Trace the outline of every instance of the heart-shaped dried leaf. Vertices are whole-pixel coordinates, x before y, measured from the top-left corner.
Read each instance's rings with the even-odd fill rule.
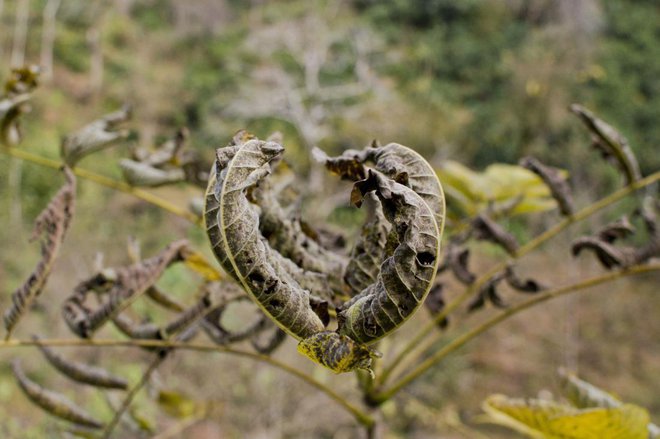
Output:
[[[364,156],[377,163],[387,163],[385,169],[401,182],[370,169],[365,180],[357,182],[351,198],[359,205],[366,194],[374,192],[383,206],[384,215],[396,236],[392,255],[383,262],[377,279],[353,299],[342,306],[342,310],[338,315],[340,334],[324,331],[324,321],[312,303],[323,303],[305,289],[308,276],[296,275],[297,265],[270,246],[259,231],[259,208],[251,201],[258,201],[254,188],[271,172],[270,163],[278,159],[283,149],[280,145],[247,137],[236,138],[227,148],[218,149],[216,165],[207,190],[206,215],[207,232],[219,262],[245,289],[267,314],[285,330],[302,341],[299,350],[318,362],[338,372],[344,372],[356,367],[368,368],[373,352],[359,347],[361,343],[371,343],[391,332],[412,315],[424,299],[433,281],[437,267],[440,235],[435,216],[442,218],[444,211],[439,184],[433,173],[403,172],[400,167],[405,165],[400,157],[408,157],[411,171],[419,171],[421,157],[415,154],[408,155],[407,148],[398,145],[389,155],[371,151]],[[434,205],[435,209],[406,184],[417,187]],[[424,161],[427,171],[431,167]],[[436,181],[432,186],[429,177]]]

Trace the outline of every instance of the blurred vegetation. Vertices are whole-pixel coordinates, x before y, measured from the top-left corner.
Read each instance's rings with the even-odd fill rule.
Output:
[[[286,0],[272,1],[200,0],[185,2],[170,0],[62,0],[57,10],[52,75],[34,95],[31,114],[24,118],[22,148],[56,158],[61,136],[128,101],[136,108],[132,145],[156,145],[185,125],[191,130],[191,144],[207,159],[241,127],[265,138],[275,130],[284,133],[287,161],[310,177],[310,185],[318,185],[308,152],[316,144],[332,154],[367,144],[373,139],[405,144],[423,153],[438,168],[450,159],[482,172],[492,163],[515,164],[521,156],[532,153],[552,165],[568,169],[575,188],[588,184],[589,199],[607,194],[620,183],[619,175],[596,158],[585,130],[566,107],[580,101],[623,132],[637,154],[644,175],[660,169],[660,10],[656,0]],[[597,314],[598,299],[586,299],[574,307],[584,313],[581,324],[539,313],[528,321],[516,321],[514,337],[505,342],[503,335],[511,329],[498,329],[494,342],[483,339],[475,354],[459,354],[410,393],[430,406],[439,407],[455,395],[473,392],[471,411],[489,391],[536,389],[544,382],[528,364],[517,364],[514,372],[504,356],[511,351],[528,353],[540,364],[558,365],[557,356],[578,356],[577,352],[564,352],[557,346],[574,339],[579,324],[585,338],[602,341],[603,332],[622,343],[633,335],[644,305],[623,309],[630,297],[625,295]],[[96,248],[106,248],[106,259],[121,260],[125,235],[140,235],[146,254],[174,237],[187,235],[195,243],[205,243],[205,236],[158,211],[103,188],[81,184],[75,229],[95,234],[78,239],[74,230],[68,248],[83,248],[88,261],[72,256],[61,264],[70,275],[55,277],[64,294],[90,269]],[[32,221],[56,189],[56,175],[30,164],[23,164],[18,189],[6,186],[13,160],[0,155],[0,223],[12,225],[0,237],[1,248],[25,247]],[[630,388],[627,399],[635,399],[656,415],[660,409],[652,366],[660,363],[658,353],[635,346],[620,351],[571,345],[594,364],[592,369],[624,378],[606,388]],[[261,388],[242,375],[219,378],[230,389],[225,417],[240,426],[253,422],[237,401],[253,404],[259,392],[283,393],[289,381],[278,382],[266,368],[258,370]],[[20,0],[5,0],[0,2],[0,81],[4,81],[11,62]],[[27,252],[0,251],[0,289],[4,300],[27,271],[38,250]],[[30,0],[25,62],[41,64],[44,0]],[[119,179],[120,173],[114,162],[128,153],[125,145],[83,162],[82,166]],[[43,431],[1,416],[6,437],[43,437]],[[355,213],[319,208],[308,213],[327,217],[340,226],[355,226]],[[395,427],[404,436],[414,430],[417,413],[397,418]],[[185,277],[173,275],[162,283],[182,296],[187,294]],[[657,319],[652,320],[639,342],[657,344]],[[3,361],[0,383],[0,402],[7,402],[11,394]],[[564,259],[548,253],[536,259],[537,265],[558,267]],[[21,193],[19,224],[12,216],[16,189]],[[106,221],[107,213],[124,209],[132,214]],[[541,346],[529,347],[526,333],[543,340]],[[29,419],[32,407],[19,407],[21,418]],[[567,334],[545,333],[560,324]],[[300,410],[298,422],[306,421],[312,414]],[[634,382],[627,381],[625,367],[633,369]],[[567,311],[562,303],[552,309],[555,315]],[[298,402],[299,393],[278,397]],[[195,377],[182,376],[175,380],[194,383]],[[645,299],[656,299],[647,284]],[[301,429],[284,425],[282,434]],[[498,388],[498,376],[511,372]],[[227,434],[241,435],[239,426]],[[336,187],[322,188],[331,196]],[[401,409],[390,404],[383,411]],[[472,202],[484,201],[478,193]],[[199,359],[180,360],[187,365]]]

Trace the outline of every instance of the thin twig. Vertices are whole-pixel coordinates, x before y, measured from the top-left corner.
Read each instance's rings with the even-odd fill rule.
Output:
[[[121,405],[115,413],[111,421],[107,425],[101,438],[106,439],[110,438],[114,429],[118,424],[121,418],[128,408],[137,394],[146,384],[155,370],[158,368],[167,357],[156,356],[145,371],[138,382],[132,387],[126,395]]]
[[[263,362],[280,369],[302,380],[311,386],[324,393],[341,406],[363,425],[370,425],[374,422],[371,416],[349,402],[326,385],[317,381],[305,373],[293,367],[268,356],[255,353],[213,344],[160,340],[122,340],[100,339],[42,339],[38,341],[30,340],[12,339],[7,341],[0,341],[0,349],[5,348],[34,346],[38,344],[48,346],[58,346],[62,347],[71,346],[100,347],[140,347],[167,348],[198,351],[203,352],[215,352],[231,354],[248,358],[257,361]]]
[[[198,225],[202,225],[202,219],[186,209],[178,206],[152,193],[139,188],[133,187],[124,182],[107,177],[82,168],[75,167],[73,172],[81,178],[124,193],[129,194]],[[63,162],[51,159],[19,149],[2,147],[0,150],[9,155],[32,163],[37,165],[55,169],[59,169],[63,166]]]
[[[539,247],[544,243],[560,233],[572,224],[583,220],[634,192],[660,180],[660,171],[659,171],[633,183],[589,205],[570,217],[566,218],[520,247],[516,253],[503,261],[495,265],[483,274],[460,295],[448,303],[445,308],[436,315],[413,337],[409,341],[390,364],[385,367],[379,379],[379,384],[384,384],[394,370],[409,353],[415,349],[424,338],[436,328],[437,324],[443,320],[457,308],[480,291],[481,287],[494,275],[504,269],[513,261],[518,259]]]
[[[598,276],[586,279],[573,284],[547,291],[504,311],[489,319],[453,340],[427,359],[419,364],[415,369],[406,375],[388,389],[372,396],[374,401],[383,402],[394,396],[397,392],[420,376],[448,355],[463,346],[474,338],[505,320],[531,307],[551,299],[582,290],[623,277],[656,271],[660,271],[660,263],[631,267],[621,271],[611,272]]]

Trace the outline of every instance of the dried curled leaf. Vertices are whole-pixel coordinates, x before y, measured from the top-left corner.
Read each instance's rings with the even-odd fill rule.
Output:
[[[128,159],[122,159],[119,163],[124,179],[132,186],[139,187],[158,187],[181,182],[185,180],[185,174],[184,170],[180,168],[160,169],[153,166]]]
[[[204,296],[198,303],[178,314],[175,318],[162,328],[152,323],[147,323],[137,324],[131,319],[123,314],[116,315],[112,319],[117,328],[132,339],[158,339],[165,340],[183,331],[194,324],[203,317],[209,310],[211,306],[211,302],[209,296]]]
[[[636,248],[631,246],[614,247],[614,242],[635,233],[635,229],[625,216],[620,219],[605,226],[594,236],[582,237],[573,242],[572,248],[573,256],[577,255],[586,248],[593,251],[603,266],[608,270],[618,266],[624,268],[643,263],[654,257],[660,256],[660,236],[655,227],[655,220],[648,211],[644,217],[650,237],[642,246]]]
[[[338,157],[331,158],[317,148],[313,153],[317,161],[325,164],[326,168],[344,178],[354,181],[363,180],[367,175],[367,170],[364,164],[370,162],[374,163],[374,168],[393,180],[410,188],[422,198],[433,212],[439,229],[444,228],[445,206],[445,199],[442,187],[434,170],[424,158],[415,151],[403,145],[392,143],[383,146],[369,146],[360,151],[354,150],[348,150]]]
[[[479,214],[472,222],[476,238],[490,241],[497,244],[510,254],[515,255],[519,246],[515,237],[504,229],[485,214]]]
[[[172,138],[156,148],[149,149],[145,148],[137,148],[133,150],[132,160],[126,159],[120,162],[123,174],[128,183],[134,186],[140,186],[155,187],[185,181],[205,188],[208,175],[205,170],[209,168],[200,159],[196,153],[186,148],[189,135],[188,129],[184,127],[178,130]]]
[[[214,253],[224,269],[242,285],[260,307],[284,329],[297,338],[305,338],[323,330],[325,326],[309,305],[310,295],[291,277],[283,266],[281,255],[271,248],[263,238],[259,230],[259,210],[247,199],[247,191],[270,173],[270,162],[279,156],[283,150],[279,144],[252,139],[245,142],[237,142],[225,148],[218,149],[216,164],[211,173],[207,192],[205,214],[207,231]]]
[[[28,112],[31,109],[28,103],[30,96],[28,93],[12,96],[7,96],[0,98],[0,143],[6,146],[13,146],[19,144],[22,138],[22,135],[19,124],[21,115]]]
[[[224,327],[221,322],[222,316],[226,309],[226,305],[222,305],[215,308],[208,313],[202,323],[202,328],[212,341],[220,345],[226,345],[232,343],[239,342],[256,336],[261,332],[271,327],[276,326],[265,315],[261,315],[241,329],[232,331]]]
[[[398,327],[413,314],[423,302],[433,283],[439,261],[440,232],[435,219],[435,213],[419,195],[408,187],[398,183],[377,171],[370,169],[366,179],[355,183],[351,199],[356,200],[374,190],[382,205],[384,214],[398,240],[398,244],[391,255],[383,261],[377,280],[358,295],[342,306],[338,319],[340,323],[339,332],[361,343],[371,343],[383,337]]]
[[[624,216],[620,219],[614,222],[607,225],[597,233],[598,237],[602,240],[608,243],[612,243],[618,239],[622,239],[634,234],[635,230],[634,226],[629,222],[628,218]]]
[[[158,286],[154,284],[147,288],[145,295],[151,300],[166,309],[171,311],[180,312],[184,310],[184,306],[161,290]],[[127,241],[127,252],[129,259],[132,263],[139,263],[141,260],[141,250],[139,241],[134,237],[129,237]],[[96,267],[96,272],[101,272],[104,268],[101,260]]]
[[[63,306],[63,316],[70,329],[79,336],[86,338],[90,336],[113,316],[117,314],[154,284],[169,265],[184,259],[184,254],[188,251],[189,245],[187,241],[181,240],[170,244],[158,255],[129,266],[112,269],[107,269],[78,285],[71,296],[65,302]],[[107,297],[101,306],[94,310],[89,309],[85,304],[85,300],[90,290]]]
[[[161,328],[155,324],[150,322],[144,323],[138,323],[129,317],[124,313],[114,315],[111,319],[115,327],[123,334],[132,339],[152,340],[161,339]]]
[[[358,238],[352,251],[350,260],[345,270],[344,280],[351,290],[353,296],[364,290],[369,285],[374,283],[380,270],[380,266],[386,255],[386,248],[391,228],[383,213],[381,203],[373,193],[368,193],[365,197],[366,204],[369,209],[369,218],[362,228],[361,234]]]
[[[133,151],[133,159],[137,162],[156,168],[161,169],[168,166],[181,166],[186,160],[184,152],[190,134],[188,129],[184,127],[178,130],[173,137],[154,150],[149,150],[142,148],[138,148]]]
[[[42,69],[37,65],[26,65],[21,67],[11,69],[10,75],[4,86],[4,91],[8,96],[12,96],[32,92],[39,84],[39,77]]]
[[[644,245],[637,247],[628,246],[624,247],[616,247],[612,244],[603,238],[602,234],[599,236],[591,237],[593,236],[582,237],[574,241],[572,247],[573,256],[577,256],[582,250],[587,249],[592,250],[596,255],[602,265],[607,269],[611,269],[618,266],[624,268],[644,263],[652,258],[660,256],[660,234],[652,234]]]
[[[582,106],[577,104],[570,105],[570,110],[580,118],[594,136],[594,146],[600,150],[606,159],[613,159],[618,165],[620,169],[624,174],[629,184],[641,178],[641,174],[637,160],[629,145],[628,140],[614,128],[594,115],[591,111]]]
[[[366,179],[356,183],[351,199],[359,206],[366,193],[374,192],[383,206],[384,215],[392,225],[397,242],[391,256],[384,261],[376,282],[345,304],[337,316],[340,323],[338,333],[324,330],[324,322],[317,312],[320,308],[311,305],[323,302],[310,294],[292,273],[296,265],[270,246],[259,231],[259,208],[250,202],[254,187],[271,172],[270,163],[279,158],[283,148],[276,143],[259,141],[248,136],[233,141],[228,147],[219,149],[207,191],[205,215],[208,234],[215,254],[221,264],[245,289],[267,314],[283,329],[301,341],[298,350],[338,373],[357,368],[368,368],[374,353],[360,344],[373,342],[395,329],[415,311],[428,293],[437,269],[440,234],[435,215],[444,212],[440,189],[435,192],[424,192],[430,200],[442,204],[434,210],[415,191],[375,170],[369,170]],[[413,182],[420,188],[428,187],[427,174],[415,173],[413,179],[408,179],[393,165],[386,170],[397,174],[401,181]],[[411,155],[410,166],[415,170],[421,157]],[[391,163],[381,157],[383,163]]]
[[[47,346],[38,344],[38,347],[50,364],[63,374],[73,380],[82,383],[89,384],[96,387],[125,390],[128,386],[127,381],[120,377],[114,375],[104,369],[79,362],[68,360]],[[34,336],[33,339],[38,342],[38,337]]]
[[[427,308],[433,317],[438,314],[444,309],[446,304],[443,296],[444,284],[440,283],[436,283],[431,289],[424,303]],[[437,324],[440,329],[444,329],[448,326],[449,322],[448,317],[445,317],[437,323]]]
[[[518,277],[515,273],[512,265],[508,265],[505,271],[505,278],[509,286],[518,291],[528,293],[535,293],[543,290],[546,288],[541,284],[533,279],[526,279],[524,280]]]
[[[21,317],[36,297],[40,295],[48,279],[51,270],[71,221],[75,207],[76,178],[70,168],[66,167],[63,169],[66,181],[64,185],[53,197],[47,206],[39,215],[35,221],[35,226],[32,239],[36,239],[39,235],[44,235],[41,244],[41,259],[24,284],[19,287],[12,295],[12,306],[4,313],[4,324],[9,336]]]
[[[22,138],[22,134],[20,128],[20,116],[30,111],[31,107],[28,103],[31,96],[31,92],[38,86],[38,81],[40,72],[40,68],[35,65],[29,65],[19,68],[12,68],[11,73],[4,86],[4,93],[0,98],[0,144],[7,146],[13,146],[19,144]]]
[[[469,249],[460,247],[450,242],[447,252],[447,265],[451,270],[455,277],[461,282],[467,285],[473,284],[477,276],[468,269],[468,264],[470,253]]]
[[[585,248],[593,251],[602,265],[607,269],[611,269],[617,266],[627,266],[632,262],[629,254],[597,237],[581,237],[573,242],[572,247],[572,254],[575,256],[579,255]]]
[[[574,208],[571,188],[568,184],[567,179],[563,177],[560,169],[548,166],[543,164],[538,160],[532,157],[526,157],[520,160],[520,165],[538,175],[551,191],[552,196],[556,201],[562,214],[566,216],[571,216],[574,212]]]
[[[181,312],[184,308],[180,303],[161,290],[158,286],[153,285],[146,289],[145,295],[154,302],[166,309],[177,312]]]
[[[277,198],[278,188],[273,186],[267,178],[251,191],[252,200],[260,207],[259,226],[260,233],[268,240],[270,247],[299,267],[302,271],[292,267],[286,263],[282,263],[288,269],[291,276],[303,287],[309,289],[312,294],[332,300],[331,291],[337,294],[341,294],[343,289],[342,276],[347,262],[344,257],[323,247],[304,233],[300,218],[296,215],[291,215],[287,213]],[[312,277],[316,277],[316,282],[303,286]]]
[[[505,278],[505,273],[500,272],[489,279],[481,288],[478,294],[468,306],[468,311],[475,311],[483,307],[488,302],[489,302],[498,308],[507,308],[506,304],[500,296],[497,290],[497,286]]]
[[[256,351],[264,355],[269,355],[279,347],[286,339],[287,333],[278,327],[271,325],[273,327],[271,332],[263,335],[265,333],[257,334],[251,338],[251,344]]]
[[[14,375],[25,395],[34,403],[50,414],[73,423],[92,428],[102,428],[103,424],[95,419],[84,410],[73,403],[62,395],[46,389],[42,387],[28,378],[23,371],[18,360],[15,360],[12,365]]]
[[[256,317],[250,321],[246,322],[238,329],[229,329],[222,322],[223,317],[230,308],[231,305],[251,299],[240,290],[237,295],[236,292],[230,292],[230,287],[236,284],[223,284],[223,292],[228,293],[221,296],[220,301],[211,311],[207,313],[202,321],[202,328],[212,341],[220,345],[225,345],[249,339],[257,351],[264,353],[271,353],[283,340],[275,340],[279,337],[285,337],[277,334],[272,330],[282,331],[267,316],[260,312]],[[262,337],[259,335],[265,332],[269,332],[269,335]]]
[[[123,108],[92,122],[64,138],[61,145],[61,155],[65,162],[71,166],[73,166],[84,157],[88,155],[108,147],[119,141],[128,137],[129,132],[126,130],[119,129],[119,125],[127,121],[131,118],[131,110],[129,106],[124,106]]]
[[[482,404],[490,422],[511,428],[530,437],[552,439],[559,438],[572,439],[595,438],[642,439],[647,437],[648,412],[640,407],[628,403],[615,408],[602,408],[580,409],[550,401],[529,399],[525,400],[509,398],[503,395],[492,395]]]
[[[211,309],[212,303],[209,293],[206,293],[199,299],[197,303],[182,312],[173,320],[166,325],[164,329],[164,338],[169,338],[182,332],[196,323]]]

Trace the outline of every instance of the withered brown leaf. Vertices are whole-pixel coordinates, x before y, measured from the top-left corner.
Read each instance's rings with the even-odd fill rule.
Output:
[[[26,396],[34,403],[50,414],[61,419],[77,424],[92,428],[102,428],[103,424],[94,418],[83,409],[62,395],[44,388],[28,378],[22,369],[19,361],[15,360],[12,365],[14,375],[20,387]]]
[[[67,166],[63,168],[66,181],[62,188],[55,194],[47,206],[36,219],[32,239],[43,236],[41,244],[41,259],[28,278],[12,295],[12,305],[4,314],[4,324],[9,336],[21,317],[26,311],[37,296],[41,294],[51,272],[53,265],[70,224],[75,208],[76,179],[73,173]]]

